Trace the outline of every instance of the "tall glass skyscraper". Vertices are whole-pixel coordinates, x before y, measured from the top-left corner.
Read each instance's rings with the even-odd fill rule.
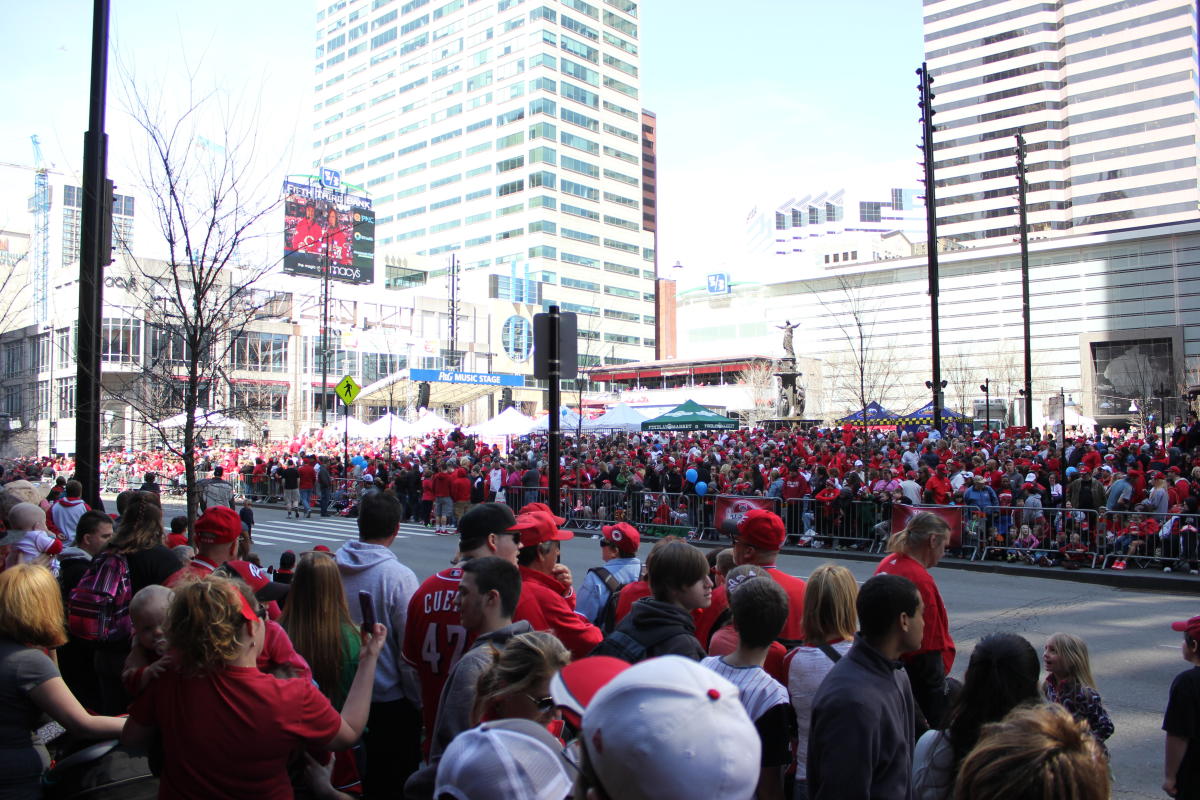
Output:
[[[1197,3],[1164,0],[924,0],[925,57],[934,78],[939,234],[969,246],[992,240],[1010,241],[1017,234],[1014,135],[1022,131],[1027,143],[1029,227],[1033,236],[1050,237],[1197,219],[1200,199],[1198,164]]]
[[[313,165],[340,168],[344,182],[361,186],[372,195],[376,218],[377,281],[386,282],[383,263],[415,256],[435,265],[459,259],[464,301],[501,300],[545,306],[553,303],[580,314],[580,355],[592,364],[654,358],[654,215],[643,194],[653,187],[653,148],[644,146],[639,72],[638,7],[632,0],[546,0],[336,0],[317,9]]]

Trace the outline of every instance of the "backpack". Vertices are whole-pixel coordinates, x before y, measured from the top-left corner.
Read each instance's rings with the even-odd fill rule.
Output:
[[[602,655],[615,657],[625,661],[630,664],[635,664],[646,659],[650,650],[668,639],[685,631],[681,628],[670,626],[666,626],[654,636],[643,642],[620,630],[613,631],[594,649],[591,655]]]
[[[77,585],[71,590],[67,605],[68,627],[71,636],[90,641],[103,642],[128,640],[132,633],[132,624],[129,615],[129,606],[133,595],[128,558],[123,554],[110,551],[97,555],[91,562]]]
[[[596,624],[606,636],[616,628],[616,612],[619,601],[619,593],[626,584],[619,582],[606,567],[596,567],[588,571],[597,575],[609,591],[608,597],[596,619]]]

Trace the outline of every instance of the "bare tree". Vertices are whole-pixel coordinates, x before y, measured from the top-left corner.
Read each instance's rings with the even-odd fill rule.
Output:
[[[779,370],[774,360],[750,364],[738,374],[738,382],[746,387],[750,398],[750,407],[746,414],[747,422],[752,428],[764,420],[773,417],[777,395],[777,381],[775,373]]]
[[[230,376],[247,327],[268,303],[251,289],[276,263],[266,256],[244,257],[253,248],[267,253],[266,241],[272,240],[268,217],[278,205],[278,190],[270,190],[265,180],[254,180],[256,121],[251,113],[235,124],[239,109],[227,107],[216,94],[186,100],[181,113],[173,115],[163,97],[155,97],[125,73],[123,84],[127,112],[146,141],[140,178],[167,253],[163,260],[138,259],[126,252],[137,276],[136,302],[147,330],[147,348],[136,370],[110,394],[127,403],[167,450],[182,460],[188,491],[188,518],[194,519],[199,499],[196,478],[196,441],[204,432],[223,426],[228,417],[255,420],[260,399],[232,396]],[[199,133],[216,125],[221,132],[215,140]],[[164,424],[164,417],[182,414],[180,425]]]
[[[838,291],[836,299],[827,300],[822,292],[809,288],[837,328],[845,347],[830,359],[832,391],[835,397],[850,398],[858,410],[863,412],[862,426],[865,432],[868,425],[865,412],[872,400],[886,406],[895,394],[901,370],[892,340],[876,335],[875,321],[878,305],[866,293],[864,276],[837,276]]]
[[[972,412],[971,402],[978,390],[978,386],[985,378],[984,372],[974,358],[961,348],[942,358],[941,374],[954,392],[958,406],[957,411],[969,417]]]

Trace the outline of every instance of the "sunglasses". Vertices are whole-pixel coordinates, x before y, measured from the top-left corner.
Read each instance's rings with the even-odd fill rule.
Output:
[[[539,713],[546,714],[554,710],[556,706],[556,702],[552,696],[547,696],[540,698],[535,697],[526,693],[526,697],[533,702]]]

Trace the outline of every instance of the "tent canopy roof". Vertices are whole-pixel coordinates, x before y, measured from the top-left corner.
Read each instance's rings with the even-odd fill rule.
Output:
[[[737,420],[719,414],[689,399],[674,409],[652,419],[645,420],[640,423],[642,431],[677,431],[714,430],[733,430],[738,428],[739,424]]]

